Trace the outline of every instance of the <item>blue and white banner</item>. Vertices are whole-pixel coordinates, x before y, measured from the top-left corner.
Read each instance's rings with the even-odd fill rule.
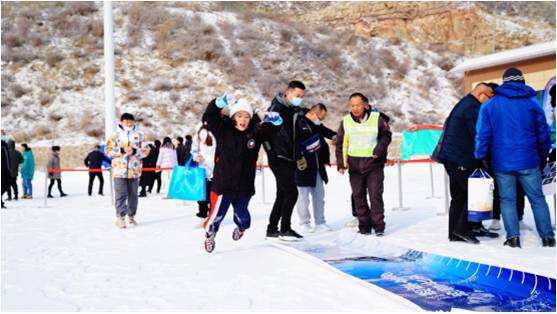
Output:
[[[309,243],[297,243],[290,246],[320,259],[346,273],[387,290],[407,299],[428,311],[450,311],[454,309],[461,309],[475,311],[534,312],[555,312],[556,306],[555,279],[520,271],[417,251],[397,248],[387,249],[379,249],[375,256],[366,256],[332,245]]]

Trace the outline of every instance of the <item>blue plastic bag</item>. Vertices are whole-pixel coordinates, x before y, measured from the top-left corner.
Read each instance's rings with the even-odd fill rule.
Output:
[[[206,189],[206,174],[204,168],[194,167],[190,167],[192,160],[191,155],[185,166],[176,165],[173,170],[167,195],[168,198],[193,201],[203,201],[207,200]]]

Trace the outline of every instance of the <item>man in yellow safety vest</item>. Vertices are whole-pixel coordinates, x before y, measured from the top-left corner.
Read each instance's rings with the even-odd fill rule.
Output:
[[[354,93],[349,98],[349,105],[350,113],[343,118],[337,133],[336,154],[338,171],[343,174],[348,170],[353,197],[358,220],[359,233],[369,235],[374,229],[377,236],[382,236],[385,230],[383,194],[384,167],[392,134],[388,124],[379,112],[372,112],[366,104],[364,95],[360,93]],[[366,191],[369,195],[370,205],[367,201]]]

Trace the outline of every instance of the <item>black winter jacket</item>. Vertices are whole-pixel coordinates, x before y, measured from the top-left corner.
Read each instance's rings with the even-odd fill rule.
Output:
[[[460,166],[470,169],[474,169],[480,166],[480,162],[474,158],[476,127],[481,103],[473,95],[468,94],[457,103],[451,112],[444,125],[443,140],[438,157],[439,161],[450,161]]]
[[[209,104],[203,116],[203,121],[207,123],[209,130],[214,136],[216,140],[215,164],[212,182],[211,186],[211,190],[220,195],[225,195],[231,198],[238,198],[255,195],[255,189],[254,184],[256,172],[256,165],[261,145],[264,141],[268,140],[279,129],[271,124],[265,123],[261,124],[259,117],[255,114],[251,120],[248,129],[244,131],[240,131],[234,126],[234,122],[227,116],[221,115],[221,110],[215,105],[215,98]]]
[[[102,168],[102,162],[105,161],[109,163],[111,162],[111,159],[110,159],[104,155],[101,151],[91,151],[84,160],[84,162],[85,166],[91,169],[98,169]]]
[[[184,166],[187,160],[186,159],[186,149],[184,145],[182,144],[178,144],[176,148],[177,161],[178,165],[183,166]]]
[[[282,93],[279,93],[272,101],[271,105],[267,111],[278,112],[283,120],[283,124],[279,127],[279,131],[274,134],[270,140],[265,143],[264,148],[268,156],[269,162],[272,164],[277,158],[289,162],[294,162],[295,158],[295,152],[294,148],[296,140],[296,135],[294,131],[294,126],[297,120],[304,114],[301,108],[294,107],[286,104]]]
[[[330,163],[330,154],[329,147],[324,138],[332,139],[337,133],[322,125],[317,126],[309,119],[305,117],[298,119],[296,133],[297,131],[296,150],[295,148],[296,155],[297,167],[295,173],[295,177],[296,185],[302,187],[307,186],[316,187],[317,170],[321,176],[322,180],[326,183],[328,182],[328,177],[326,169],[326,165]],[[307,147],[312,145],[316,145],[320,147],[316,150],[315,147]],[[300,165],[297,164],[300,160]]]

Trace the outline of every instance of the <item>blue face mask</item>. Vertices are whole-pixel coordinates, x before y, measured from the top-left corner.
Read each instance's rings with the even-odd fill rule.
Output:
[[[294,98],[291,102],[291,103],[294,107],[298,107],[302,105],[303,101],[303,98]]]
[[[2,135],[1,137],[1,141],[7,142],[9,138],[5,135]]]
[[[322,121],[318,119],[312,122],[314,123],[314,124],[319,126],[320,125],[322,124]]]

